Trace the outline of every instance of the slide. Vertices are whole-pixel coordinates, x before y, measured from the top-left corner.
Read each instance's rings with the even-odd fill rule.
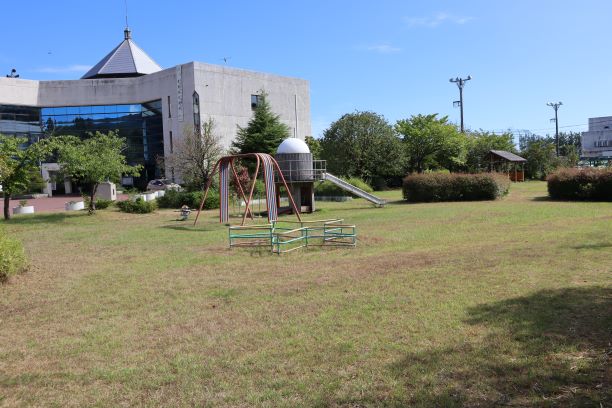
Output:
[[[339,178],[329,173],[323,173],[323,179],[329,181],[343,189],[357,196],[365,199],[373,203],[377,206],[383,207],[386,203],[386,200],[382,199],[371,194],[350,184]]]

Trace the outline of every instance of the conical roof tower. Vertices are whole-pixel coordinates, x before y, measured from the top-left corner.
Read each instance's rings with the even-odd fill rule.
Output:
[[[115,48],[84,75],[81,79],[110,78],[119,78],[140,76],[156,72],[163,69],[137,45],[131,38],[131,32],[127,26],[124,32],[124,40]]]

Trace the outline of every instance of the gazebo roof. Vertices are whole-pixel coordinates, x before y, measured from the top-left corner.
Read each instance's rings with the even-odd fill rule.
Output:
[[[513,153],[507,151],[499,150],[490,150],[489,154],[492,155],[497,156],[507,161],[514,162],[526,162],[527,160]]]

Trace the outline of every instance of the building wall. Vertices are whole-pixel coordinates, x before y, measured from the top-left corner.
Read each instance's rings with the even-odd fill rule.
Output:
[[[7,78],[0,78],[0,105],[16,105],[38,107],[52,107],[141,103],[161,99],[163,112],[164,144],[165,155],[171,154],[170,131],[173,138],[172,146],[181,138],[186,129],[193,130],[193,92],[198,91],[200,102],[200,121],[204,122],[209,116],[214,119],[218,133],[225,148],[229,148],[236,135],[237,125],[246,126],[252,116],[251,95],[266,91],[273,111],[280,115],[281,120],[291,128],[292,135],[302,139],[311,134],[309,82],[303,80],[221,66],[191,62],[140,77],[82,80],[41,81]]]
[[[259,95],[263,89],[268,95],[268,100],[274,113],[280,115],[281,121],[291,128],[291,135],[304,140],[305,136],[311,135],[309,83],[304,80],[279,76],[200,63],[192,63],[188,68],[189,72],[193,69],[194,90],[198,92],[200,100],[200,109],[203,122],[210,116],[215,121],[216,129],[221,137],[225,146],[229,147],[236,134],[237,125],[246,126],[251,118],[253,113],[251,106],[251,95]],[[189,89],[184,95],[185,99],[191,102],[193,90]],[[192,103],[186,106],[186,114],[193,115]],[[187,89],[191,84],[185,83]]]
[[[589,129],[587,132],[583,132],[581,137],[582,153],[582,157],[587,158],[612,158],[612,116],[608,117],[603,117],[589,118]]]

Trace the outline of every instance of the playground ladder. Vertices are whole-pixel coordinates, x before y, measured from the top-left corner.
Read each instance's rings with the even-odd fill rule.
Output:
[[[365,199],[380,207],[384,206],[386,204],[386,200],[380,198],[361,189],[356,187],[349,183],[329,173],[324,172],[322,175],[324,180],[327,180],[345,190],[355,195]]]

